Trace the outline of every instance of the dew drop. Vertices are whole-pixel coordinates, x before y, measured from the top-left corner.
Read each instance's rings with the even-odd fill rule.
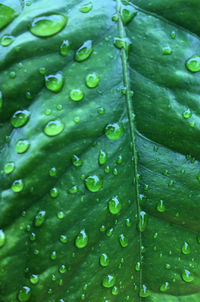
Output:
[[[121,8],[121,16],[123,24],[126,25],[131,22],[136,15],[137,15],[137,11],[130,5],[122,5]]]
[[[126,218],[125,221],[125,223],[127,227],[131,227],[132,223],[130,218]]]
[[[160,286],[160,291],[163,292],[167,291],[170,287],[168,282],[166,282]]]
[[[72,158],[72,162],[74,166],[78,167],[82,166],[83,162],[82,161],[77,155],[73,154]]]
[[[57,174],[57,169],[54,167],[53,167],[49,170],[49,174],[51,177],[55,177]]]
[[[88,236],[85,230],[86,229],[82,229],[77,236],[75,240],[75,244],[77,248],[83,248],[87,246],[88,240]]]
[[[0,248],[4,246],[6,239],[6,237],[4,232],[1,228],[0,231]]]
[[[31,289],[29,287],[25,286],[23,286],[19,291],[18,295],[18,299],[20,302],[24,302],[29,301],[29,300],[31,296]]]
[[[52,137],[57,135],[61,133],[64,129],[64,124],[59,120],[53,120],[55,121],[51,121],[47,123],[44,129],[44,133],[48,136]]]
[[[70,96],[71,100],[76,101],[81,101],[83,99],[84,95],[83,91],[80,89],[72,89],[70,92]]]
[[[111,228],[107,230],[106,235],[107,237],[111,237],[113,234],[114,229],[112,228]]]
[[[63,263],[63,265],[61,265],[60,269],[59,267],[59,272],[62,274],[66,272],[66,267]]]
[[[104,277],[102,284],[105,288],[109,288],[113,287],[116,281],[116,279],[114,275],[108,274]]]
[[[13,192],[17,193],[22,191],[24,186],[23,183],[23,182],[20,178],[19,180],[15,180],[12,185],[11,188],[13,191]]]
[[[58,33],[59,32],[66,26],[67,21],[67,17],[63,15],[59,14],[51,14],[53,15],[48,15],[44,16],[36,17],[33,21],[30,28],[31,33],[36,36],[41,37],[48,37]]]
[[[101,107],[100,106],[97,110],[98,114],[103,115],[105,112],[105,108]]]
[[[102,177],[101,177],[97,175],[90,175],[92,176],[88,176],[85,180],[85,184],[87,188],[90,192],[97,192],[101,189],[103,185],[103,181]]]
[[[190,271],[185,269],[183,273],[182,274],[182,279],[186,282],[191,282],[195,279],[194,278]]]
[[[171,33],[171,38],[174,39],[176,38],[176,33],[177,32],[173,31]]]
[[[10,35],[4,35],[1,39],[0,44],[5,47],[9,46],[14,40],[14,37]]]
[[[15,166],[14,162],[9,162],[5,164],[4,167],[4,172],[7,174],[11,174],[9,173],[13,172],[14,168],[15,170]]]
[[[46,212],[44,211],[39,211],[35,218],[35,225],[36,227],[40,227],[44,222],[45,220]]]
[[[190,245],[186,242],[184,242],[184,243],[181,250],[182,250],[182,253],[186,255],[189,254],[190,254],[191,250]]]
[[[157,211],[161,212],[165,212],[166,209],[164,204],[163,200],[160,200],[157,205]]]
[[[92,73],[87,74],[86,79],[86,85],[90,88],[94,88],[98,86],[100,79],[97,73],[96,72],[92,72]]]
[[[92,45],[92,41],[91,40],[87,40],[89,41],[84,42],[82,46],[77,50],[75,55],[75,59],[77,62],[81,62],[89,58],[93,51]]]
[[[60,234],[60,242],[65,243],[69,242],[68,241],[68,237],[67,236],[62,234],[61,236]]]
[[[52,198],[56,198],[59,194],[59,192],[57,188],[55,187],[50,190],[50,195]]]
[[[118,123],[112,123],[108,124],[105,128],[105,133],[108,138],[112,140],[116,140],[120,138],[122,135],[124,130],[123,129],[122,125]]]
[[[146,229],[147,223],[147,213],[145,211],[141,211],[140,214],[139,228],[140,232],[142,232]]]
[[[171,55],[172,54],[172,50],[171,47],[167,46],[162,49],[162,54],[165,55]]]
[[[66,56],[68,53],[70,49],[70,42],[68,40],[64,40],[61,45],[60,48],[60,53],[62,56]]]
[[[39,276],[34,274],[32,274],[30,278],[30,282],[35,285],[36,284],[37,284],[39,280]]]
[[[118,295],[119,291],[118,287],[116,286],[115,285],[112,289],[112,294],[114,295]]]
[[[143,284],[140,290],[140,297],[146,298],[147,297],[150,295],[150,291],[148,290],[147,286]]]
[[[186,61],[186,65],[185,63],[187,69],[191,72],[195,73],[200,71],[200,57],[199,55],[195,55],[193,56]]]
[[[119,196],[117,196],[113,197],[109,202],[108,205],[110,213],[114,215],[118,214],[120,212],[121,208],[122,207],[121,202],[118,197]]]
[[[61,90],[63,86],[64,81],[63,76],[61,73],[56,73],[58,74],[51,74],[47,76],[45,76],[45,85],[47,89],[51,91],[56,93],[60,91],[61,91]]]
[[[85,13],[87,13],[91,11],[93,7],[93,5],[92,1],[90,1],[84,4],[83,5],[80,9],[80,12]]]
[[[185,119],[187,119],[191,117],[192,115],[192,111],[191,113],[190,109],[188,109],[184,111],[182,115]]]
[[[106,253],[102,253],[100,257],[100,265],[103,267],[105,267],[109,265],[109,258],[107,254]]]
[[[135,268],[136,271],[140,271],[141,269],[141,263],[139,262],[137,262]]]
[[[59,211],[57,215],[57,216],[59,219],[63,219],[64,217],[65,216],[63,211]]]
[[[16,111],[13,115],[11,119],[11,123],[14,128],[18,128],[24,126],[28,121],[30,117],[30,112],[26,110],[19,110],[21,111]]]
[[[15,149],[18,154],[20,154],[24,153],[29,149],[30,145],[29,141],[27,140],[21,139],[19,140],[18,140],[15,146]]]
[[[125,248],[126,247],[128,246],[128,236],[127,238],[124,234],[120,234],[119,238],[120,244],[121,246]]]
[[[1,29],[11,22],[16,15],[15,9],[14,11],[11,7],[10,7],[1,3],[0,4],[0,29]]]
[[[50,256],[51,260],[55,260],[57,258],[57,254],[56,251],[52,251]]]
[[[76,185],[72,186],[69,190],[69,193],[72,194],[74,194],[78,192],[79,190],[78,186]]]
[[[102,150],[100,150],[99,154],[98,161],[100,165],[104,165],[106,163],[107,159],[107,152],[106,152]]]

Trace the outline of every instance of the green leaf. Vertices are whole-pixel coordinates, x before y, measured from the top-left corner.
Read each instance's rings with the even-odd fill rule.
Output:
[[[200,32],[199,14],[200,6],[198,1],[179,0],[131,1],[114,0],[99,1],[57,0],[23,1],[12,0],[12,6],[1,3],[0,14],[8,16],[1,21],[0,46],[0,202],[0,302],[30,301],[61,302],[121,302],[128,301],[143,302],[200,302],[200,260],[199,191],[200,183],[199,110]]]

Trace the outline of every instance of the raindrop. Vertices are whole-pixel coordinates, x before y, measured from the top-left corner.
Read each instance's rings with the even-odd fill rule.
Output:
[[[64,124],[59,120],[53,120],[55,121],[51,121],[47,123],[44,129],[44,133],[48,136],[51,136],[49,137],[55,136],[61,133],[64,129]]]
[[[195,73],[200,71],[200,56],[196,55],[193,56],[186,61],[186,68],[191,72]]]
[[[99,155],[98,161],[100,165],[104,165],[106,163],[107,159],[107,152],[106,152],[102,150],[100,150]]]
[[[182,115],[185,119],[187,119],[191,117],[192,115],[192,111],[191,113],[190,109],[188,109],[184,111]]]
[[[14,40],[14,37],[10,35],[4,35],[1,39],[0,44],[5,47],[9,46]]]
[[[157,205],[157,211],[161,212],[165,212],[166,209],[164,204],[163,200],[160,200]]]
[[[81,101],[83,99],[84,95],[83,91],[80,89],[72,89],[70,92],[70,96],[71,100],[76,101]]]
[[[28,121],[30,117],[30,112],[26,110],[19,110],[21,111],[16,111],[13,115],[11,119],[11,123],[14,128],[18,128],[24,126]]]
[[[60,48],[60,53],[62,56],[66,56],[68,53],[70,49],[70,42],[68,40],[64,40],[61,45]]]
[[[140,290],[140,297],[145,298],[149,296],[150,295],[150,291],[148,290],[147,286],[143,284],[141,289]]]
[[[117,295],[119,292],[119,290],[117,286],[114,286],[112,289],[112,293],[113,295]]]
[[[90,1],[84,4],[83,5],[80,9],[80,12],[85,13],[87,13],[91,11],[93,7],[93,5],[92,1]]]
[[[170,287],[168,282],[166,282],[160,286],[160,291],[164,292],[167,291]]]
[[[121,202],[118,197],[119,196],[117,196],[113,197],[109,202],[108,205],[110,213],[115,215],[119,213],[121,209],[122,205],[121,206]]]
[[[92,41],[91,40],[87,40],[89,41],[84,42],[82,46],[77,50],[75,55],[75,59],[77,62],[81,62],[89,58],[90,54],[91,55],[93,51],[92,45]]]
[[[54,167],[53,167],[49,170],[49,174],[51,177],[55,177],[57,174],[57,169]]]
[[[45,76],[45,85],[47,89],[51,91],[56,93],[60,91],[62,89],[64,81],[63,76],[61,73],[56,73],[58,74],[51,74],[47,76]]]
[[[57,188],[55,187],[50,190],[50,195],[52,198],[56,198],[59,194],[59,192]]]
[[[172,54],[172,50],[170,46],[167,46],[162,49],[162,54],[165,55],[171,55]]]
[[[21,179],[19,180],[15,180],[12,185],[11,188],[12,188],[13,192],[17,193],[22,191],[24,186],[22,180]]]
[[[190,245],[186,242],[184,242],[184,243],[181,250],[182,250],[182,253],[186,255],[189,254],[190,254],[191,250]]]
[[[68,237],[67,236],[62,234],[61,236],[60,234],[60,242],[65,243],[69,242],[68,241]]]
[[[86,85],[90,88],[94,88],[98,86],[100,79],[97,73],[95,72],[91,72],[93,73],[89,73],[86,77]]]
[[[122,5],[121,8],[121,16],[123,24],[126,25],[131,22],[136,15],[137,15],[137,11],[135,10],[133,6],[129,5]]]
[[[118,123],[112,123],[108,124],[105,128],[105,133],[108,138],[112,140],[116,140],[120,138],[122,135],[124,130],[123,129],[122,125]]]
[[[85,180],[85,184],[87,188],[90,192],[97,192],[102,188],[103,184],[103,180],[100,176],[96,175],[90,175],[92,176],[88,176]]]
[[[0,29],[1,29],[11,22],[16,15],[15,9],[14,11],[11,7],[10,7],[1,3],[0,4]]]
[[[77,248],[82,248],[86,247],[86,246],[88,242],[88,236],[85,230],[86,229],[82,229],[77,236],[75,240],[75,244]]]
[[[29,149],[30,145],[29,141],[27,140],[21,139],[19,140],[18,140],[15,146],[15,149],[18,154],[20,154],[24,153]]]
[[[39,276],[34,274],[32,274],[30,278],[30,282],[35,285],[36,284],[37,284],[39,280]]]
[[[140,214],[139,228],[140,232],[142,232],[146,229],[147,223],[147,213],[145,211],[141,211]]]
[[[182,279],[186,282],[191,282],[195,279],[194,278],[190,271],[189,271],[185,269],[183,273],[182,274]]]
[[[125,248],[126,247],[128,246],[128,239],[124,234],[120,234],[119,238],[120,244],[121,246]]]
[[[72,162],[74,166],[78,167],[82,166],[83,162],[82,161],[77,155],[73,154],[72,157]]]
[[[36,227],[40,227],[44,222],[45,220],[46,212],[44,211],[39,211],[35,218],[35,225]]]
[[[29,287],[25,286],[23,286],[19,291],[18,295],[18,299],[20,302],[24,302],[29,301],[29,300],[31,296],[31,289]]]
[[[116,281],[116,279],[114,275],[108,274],[104,277],[102,284],[105,288],[109,288],[113,287]]]
[[[106,253],[102,253],[100,257],[100,265],[103,267],[105,267],[109,265],[109,258],[107,254]]]
[[[5,164],[4,167],[4,172],[7,174],[11,174],[9,173],[13,172],[14,168],[15,170],[15,166],[14,162],[9,162]]]

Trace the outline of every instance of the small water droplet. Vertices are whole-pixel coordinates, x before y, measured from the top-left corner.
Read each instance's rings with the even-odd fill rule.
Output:
[[[19,140],[18,140],[15,146],[15,149],[18,154],[20,154],[24,153],[29,149],[30,145],[29,141],[27,140],[21,139]]]
[[[124,234],[120,234],[119,238],[120,244],[121,246],[125,248],[126,247],[128,246],[128,236],[127,238]]]
[[[61,90],[63,86],[64,81],[63,76],[61,73],[56,73],[58,74],[51,74],[47,76],[45,76],[45,85],[47,89],[51,91],[56,93],[61,91]]]
[[[157,211],[161,212],[165,212],[166,209],[164,204],[163,200],[160,200],[157,205]]]
[[[57,174],[57,169],[54,167],[53,167],[49,170],[49,174],[51,177],[55,177]]]
[[[57,215],[57,216],[59,219],[63,219],[64,217],[65,216],[63,211],[59,211]]]
[[[9,173],[13,172],[14,168],[15,170],[15,166],[14,162],[9,162],[5,164],[4,167],[4,172],[7,174],[11,174]]]
[[[16,11],[10,7],[1,3],[0,4],[0,15],[1,13],[0,22],[0,29],[1,29],[11,22],[16,16]]]
[[[55,187],[50,190],[50,195],[52,198],[56,198],[59,194],[59,192],[57,188]]]
[[[70,42],[68,40],[64,40],[61,45],[60,48],[60,53],[62,56],[66,56],[68,53],[70,49]]]
[[[132,21],[133,19],[137,14],[137,12],[133,6],[129,5],[122,5],[121,8],[121,16],[123,24],[126,25]]]
[[[187,119],[191,117],[192,115],[192,111],[191,113],[190,109],[188,109],[184,111],[182,115],[185,119]]]
[[[143,284],[140,290],[140,297],[146,298],[147,297],[150,295],[150,291],[148,290],[147,286]]]
[[[24,286],[19,290],[18,295],[18,299],[20,302],[24,302],[29,301],[29,300],[31,296],[31,290],[28,286]]]
[[[88,236],[85,230],[86,229],[82,229],[77,236],[75,240],[75,244],[77,248],[83,248],[87,246],[88,240]]]
[[[5,47],[9,46],[14,40],[14,37],[10,35],[4,35],[1,39],[0,44]]]
[[[4,232],[1,228],[0,231],[0,248],[4,246],[6,239],[6,237]]]
[[[30,28],[31,33],[36,36],[41,37],[48,37],[58,33],[59,32],[66,26],[67,21],[67,17],[63,15],[59,14],[51,14],[53,15],[48,15],[44,16],[36,17],[33,21]]]
[[[18,110],[20,111],[16,111],[13,115],[11,119],[11,123],[14,128],[18,128],[24,126],[28,121],[30,117],[30,112],[26,110]]]
[[[171,265],[167,263],[165,266],[165,268],[169,270],[170,268],[171,270]]]
[[[30,278],[30,282],[35,285],[36,284],[37,284],[39,280],[39,276],[34,274],[32,274]]]
[[[55,121],[51,121],[47,123],[44,129],[44,133],[48,136],[51,136],[49,137],[55,136],[61,133],[64,129],[64,124],[59,120],[53,120]]]
[[[182,274],[182,279],[186,282],[191,282],[195,279],[194,278],[190,271],[185,269],[183,273]]]
[[[186,242],[184,242],[184,243],[181,250],[182,250],[182,253],[186,255],[189,254],[190,254],[191,250],[190,245]]]
[[[66,267],[63,263],[63,265],[61,265],[60,269],[59,267],[59,272],[62,274],[66,272]]]
[[[93,7],[93,5],[92,1],[90,1],[85,3],[84,3],[82,7],[80,8],[80,12],[85,13],[87,13],[91,11]]]
[[[120,138],[122,135],[124,131],[122,125],[118,123],[112,123],[108,124],[105,128],[105,133],[108,138],[112,140],[116,140]]]
[[[173,31],[171,33],[171,38],[174,39],[176,38],[176,33],[177,32]]]
[[[89,41],[84,42],[82,46],[77,50],[75,55],[75,59],[77,62],[81,62],[89,58],[93,51],[92,45],[92,41],[91,40],[87,40]]]
[[[189,58],[186,62],[186,64],[185,64],[187,69],[191,72],[195,73],[200,71],[200,56],[198,55],[193,55],[193,56]]]
[[[79,190],[78,186],[76,185],[75,185],[71,187],[68,192],[71,194],[74,194],[78,192]]]
[[[11,188],[13,191],[13,192],[17,193],[22,191],[24,186],[23,183],[23,182],[20,178],[19,180],[15,180],[12,185]]]
[[[70,92],[70,96],[71,100],[76,101],[81,101],[83,99],[84,95],[83,91],[80,89],[72,89]]]
[[[139,262],[137,262],[135,267],[136,271],[140,271],[141,269],[141,263]]]
[[[90,88],[94,88],[98,86],[100,79],[97,73],[96,72],[92,72],[92,73],[87,74],[86,79],[86,85]]]
[[[112,228],[111,228],[107,230],[106,235],[107,237],[111,237],[113,234],[114,229]]]
[[[114,295],[118,295],[119,291],[118,287],[116,286],[115,285],[112,289],[112,294]]]
[[[60,234],[60,242],[65,243],[69,242],[68,241],[68,237],[67,236],[62,234],[61,236]]]
[[[121,208],[122,207],[121,202],[118,197],[119,196],[117,196],[113,197],[109,202],[108,205],[110,213],[114,215],[118,214],[120,212]]]
[[[147,223],[147,213],[145,211],[141,211],[140,214],[139,228],[140,232],[142,232],[146,229]]]
[[[82,161],[77,155],[73,154],[72,157],[72,162],[74,166],[78,167],[82,166],[83,162]]]
[[[106,152],[102,150],[100,150],[99,154],[98,161],[100,165],[104,165],[106,163],[107,159],[107,152]]]
[[[110,288],[114,286],[116,281],[116,279],[114,275],[108,274],[104,277],[102,284],[105,288]]]
[[[167,46],[162,49],[162,54],[165,55],[171,55],[172,54],[172,50],[170,46]]]
[[[105,113],[105,108],[101,107],[100,106],[97,110],[98,113],[102,115]]]
[[[35,225],[36,227],[40,227],[44,222],[45,220],[46,212],[44,211],[39,211],[35,218]]]
[[[88,176],[85,180],[85,184],[87,188],[90,192],[97,192],[101,189],[103,185],[103,181],[102,177],[101,177],[97,175],[90,175],[92,176]]]
[[[125,223],[127,227],[131,227],[132,223],[130,218],[126,218],[125,221]]]
[[[166,282],[160,286],[160,291],[163,292],[167,291],[170,287],[168,282]]]
[[[55,260],[57,258],[57,254],[56,251],[52,251],[51,256],[50,255],[51,260]]]
[[[100,257],[100,265],[104,267],[105,267],[109,265],[109,258],[107,254],[106,253],[102,253]]]

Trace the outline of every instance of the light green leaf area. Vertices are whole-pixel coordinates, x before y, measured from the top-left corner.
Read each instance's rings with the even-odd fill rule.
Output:
[[[8,22],[3,25],[0,36],[0,212],[0,302],[79,302],[143,302],[200,302],[200,228],[199,224],[200,154],[199,136],[200,132],[200,84],[200,43],[198,35],[200,31],[199,15],[200,5],[198,1],[147,1],[97,0],[93,1],[36,0],[23,2],[21,14],[13,20],[11,7],[4,11]],[[13,7],[19,6],[19,1],[13,1]]]

